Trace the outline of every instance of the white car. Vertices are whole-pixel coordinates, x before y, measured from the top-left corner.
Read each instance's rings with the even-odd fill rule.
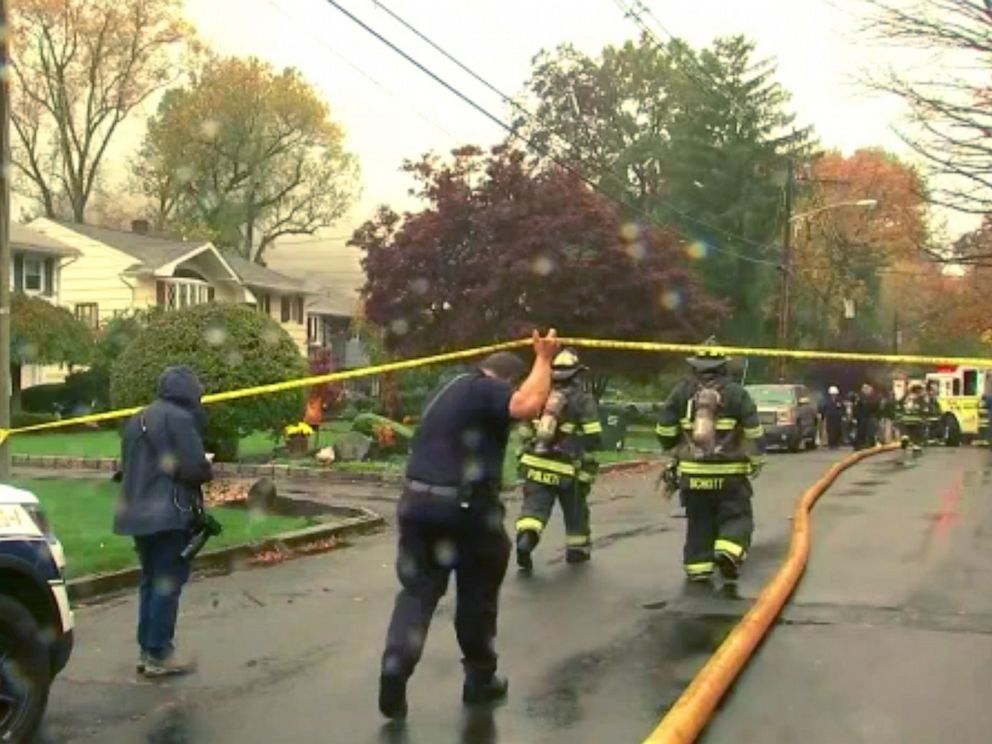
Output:
[[[52,533],[37,498],[30,492],[0,484],[0,742],[28,742],[38,727],[44,713],[52,680],[66,665],[72,650],[74,621],[69,602],[64,576],[65,560],[62,546]]]

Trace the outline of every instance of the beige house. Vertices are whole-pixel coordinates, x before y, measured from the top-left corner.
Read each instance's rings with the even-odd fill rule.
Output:
[[[79,259],[79,251],[37,231],[14,222],[10,226],[11,260],[10,287],[11,291],[39,297],[55,304],[60,304],[59,299],[62,272],[64,267]],[[65,369],[56,366],[24,365],[21,371],[21,386],[26,387],[64,378]]]
[[[304,355],[307,351],[306,293],[301,283],[279,273],[223,253],[209,242],[172,240],[147,235],[147,223],[134,222],[135,230],[128,232],[39,218],[30,224],[30,229],[74,251],[74,259],[62,264],[57,302],[73,311],[76,317],[95,328],[118,315],[155,306],[171,309],[210,302],[243,303],[251,304],[277,321],[290,333]]]

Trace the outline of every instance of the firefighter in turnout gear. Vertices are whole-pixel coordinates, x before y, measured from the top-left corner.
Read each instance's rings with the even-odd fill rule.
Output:
[[[927,443],[928,415],[928,405],[922,384],[914,383],[898,403],[896,410],[896,423],[899,429],[902,449],[913,456],[922,453],[922,447]]]
[[[588,498],[599,465],[590,453],[599,448],[602,429],[595,398],[582,387],[582,374],[586,369],[573,349],[565,349],[558,354],[552,365],[552,390],[540,419],[534,422],[520,458],[521,472],[524,480],[522,513],[516,523],[517,564],[523,572],[532,570],[532,554],[549,519],[556,499],[560,502],[566,529],[566,559],[570,564],[589,560],[591,552],[590,516]]]
[[[943,440],[942,431],[943,428],[942,423],[943,416],[936,386],[933,382],[928,382],[925,389],[924,400],[923,413],[926,425],[926,435],[928,443],[940,442]]]
[[[717,568],[728,583],[736,580],[749,548],[753,530],[751,478],[757,476],[764,463],[764,434],[755,404],[743,386],[729,377],[727,356],[714,352],[705,351],[687,359],[694,375],[678,384],[662,407],[656,432],[663,448],[673,453],[678,462],[679,487],[686,507],[687,529],[684,551],[684,568],[689,582],[709,582]],[[703,347],[717,346],[715,339],[709,338]]]

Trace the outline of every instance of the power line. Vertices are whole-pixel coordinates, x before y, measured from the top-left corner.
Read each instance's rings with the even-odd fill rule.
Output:
[[[393,99],[401,102],[421,119],[452,139],[458,138],[442,125],[434,120],[408,101],[399,96],[393,91],[329,44],[321,37],[309,32],[309,26],[306,33],[312,40],[322,46],[364,78],[378,88],[388,96]],[[273,0],[266,0],[269,4],[280,13],[295,24],[297,19],[281,6]]]
[[[494,123],[513,137],[518,139],[530,148],[579,178],[597,193],[637,213],[649,223],[655,223],[644,211],[637,207],[602,191],[598,184],[555,155],[526,136],[491,112],[455,86],[448,82],[342,6],[335,0],[325,1],[409,63],[489,120]],[[764,249],[772,246],[761,243],[708,224],[669,205],[662,205],[674,213],[714,233]],[[779,262],[747,256],[718,246],[708,246],[715,251],[729,255],[742,261],[779,268]],[[676,225],[667,226],[691,240],[696,238],[679,230]]]

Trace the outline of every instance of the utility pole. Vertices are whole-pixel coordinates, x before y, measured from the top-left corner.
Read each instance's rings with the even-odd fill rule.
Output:
[[[10,180],[13,172],[10,142],[10,91],[9,82],[11,77],[9,47],[11,29],[8,0],[0,0],[0,429],[10,429],[10,401],[11,397],[10,354],[11,339],[10,326],[11,301],[10,292],[12,259],[10,242],[11,196]],[[8,480],[11,474],[9,445],[6,437],[0,444],[0,480]]]
[[[794,160],[790,157],[787,162],[787,175],[785,187],[785,224],[784,228],[781,270],[781,282],[777,345],[779,349],[785,349],[788,345],[790,328],[790,315],[792,264],[792,224],[793,196],[795,181]],[[786,357],[780,357],[778,363],[778,377],[784,379],[786,372]]]

